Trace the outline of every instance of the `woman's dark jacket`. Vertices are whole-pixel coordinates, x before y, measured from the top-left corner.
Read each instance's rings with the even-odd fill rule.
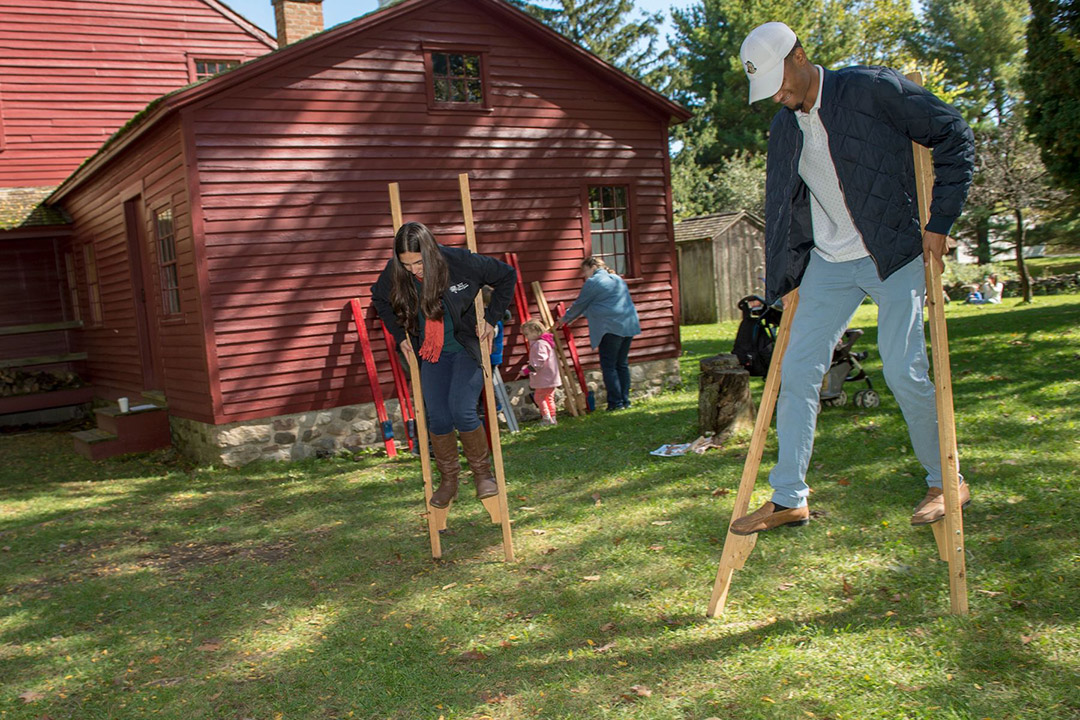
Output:
[[[935,174],[928,231],[946,234],[960,214],[974,170],[974,142],[971,130],[955,109],[893,70],[877,67],[854,66],[835,71],[825,70],[819,118],[827,130],[830,151],[847,207],[882,280],[922,254],[922,236],[918,217],[912,141],[932,148]],[[798,174],[803,138],[794,111],[783,107],[772,120],[768,146],[766,189],[766,299],[770,304],[799,285],[814,244],[809,190]]]
[[[477,324],[474,299],[484,285],[492,286],[491,301],[485,311],[485,320],[494,327],[503,317],[512,300],[516,279],[516,272],[513,267],[488,256],[472,253],[467,249],[438,246],[448,266],[448,288],[443,294],[443,301],[454,327],[454,337],[480,365],[482,356],[476,329]],[[373,301],[377,312],[399,346],[406,337],[406,331],[399,322],[390,303],[392,258],[371,288]],[[411,338],[414,349],[418,350],[421,345],[419,335],[413,334]]]

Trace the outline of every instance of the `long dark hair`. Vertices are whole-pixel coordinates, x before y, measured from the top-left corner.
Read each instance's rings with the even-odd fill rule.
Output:
[[[393,257],[391,261],[391,279],[390,302],[399,323],[411,334],[419,334],[417,307],[422,310],[426,318],[438,320],[443,317],[442,297],[449,285],[448,267],[437,243],[427,227],[419,222],[409,222],[402,225],[395,235]],[[414,275],[400,262],[400,253],[420,253],[423,264],[423,281],[421,285],[421,291],[418,295]]]

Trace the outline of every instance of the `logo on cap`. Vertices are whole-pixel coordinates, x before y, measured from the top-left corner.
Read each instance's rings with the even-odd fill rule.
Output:
[[[751,61],[747,60],[745,63],[746,68],[746,72],[751,75],[755,73],[757,68]]]

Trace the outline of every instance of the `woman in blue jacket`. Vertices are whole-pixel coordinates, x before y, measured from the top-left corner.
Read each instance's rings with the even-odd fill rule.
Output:
[[[588,257],[581,262],[581,271],[586,281],[577,299],[557,325],[558,329],[583,315],[587,318],[591,346],[597,348],[607,397],[608,411],[630,407],[630,374],[628,358],[632,337],[641,333],[639,318],[625,281],[613,272],[598,258]]]
[[[497,486],[490,467],[487,436],[477,413],[477,402],[483,387],[481,341],[491,339],[513,296],[516,272],[512,267],[497,260],[465,249],[440,246],[425,225],[415,222],[404,223],[394,237],[394,252],[371,291],[376,310],[404,353],[411,353],[415,347],[420,360],[421,385],[432,447],[440,474],[440,483],[429,501],[433,507],[446,508],[457,494],[460,466],[457,447],[458,436],[474,477],[478,499],[497,495]],[[484,313],[485,329],[482,337],[478,336],[474,299],[484,285],[492,286],[492,297]]]

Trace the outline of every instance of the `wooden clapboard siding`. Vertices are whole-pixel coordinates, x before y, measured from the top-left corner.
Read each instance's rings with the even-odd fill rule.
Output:
[[[189,83],[189,57],[252,59],[275,48],[271,38],[214,0],[36,0],[0,0],[0,187],[56,185],[84,160],[95,153],[105,140],[154,99]]]
[[[66,277],[63,254],[64,240],[51,237],[46,233],[43,237],[0,240],[0,328],[51,323],[74,319]],[[50,330],[7,334],[0,334],[0,361],[18,359],[62,356],[78,350],[73,328],[59,328]],[[33,371],[44,370],[47,366],[33,366],[26,369]]]
[[[73,241],[80,285],[86,282],[82,245],[94,244],[103,305],[103,322],[96,326],[89,323],[82,333],[89,357],[86,363],[90,381],[107,393],[130,394],[150,389],[165,390],[171,414],[205,422],[213,422],[212,392],[203,330],[204,321],[196,271],[195,246],[187,188],[188,178],[179,119],[175,118],[147,134],[65,198],[64,204],[75,224]],[[132,274],[139,271],[129,255],[123,202],[134,194],[141,198],[143,247],[149,267],[146,290],[148,319],[162,370],[159,388],[144,388],[137,330]],[[181,315],[164,316],[154,222],[156,210],[172,208],[178,265]]]
[[[479,250],[490,255],[518,252],[525,281],[541,280],[549,301],[572,303],[581,287],[578,265],[586,253],[582,202],[588,184],[630,185],[639,277],[628,278],[645,330],[633,343],[632,362],[674,357],[678,352],[666,142],[668,118],[546,45],[543,38],[484,12],[484,2],[431,3],[369,33],[357,33],[221,93],[191,111],[207,272],[207,301],[222,402],[217,423],[371,400],[347,303],[354,296],[369,304],[369,287],[389,258],[392,234],[386,184],[399,181],[406,218],[426,222],[446,245],[465,244],[456,174],[469,172]],[[486,48],[489,111],[429,112],[422,42]],[[380,334],[372,335],[384,393],[393,387]],[[583,324],[577,335],[586,364],[597,364]],[[508,367],[521,360],[525,345],[508,337]]]

